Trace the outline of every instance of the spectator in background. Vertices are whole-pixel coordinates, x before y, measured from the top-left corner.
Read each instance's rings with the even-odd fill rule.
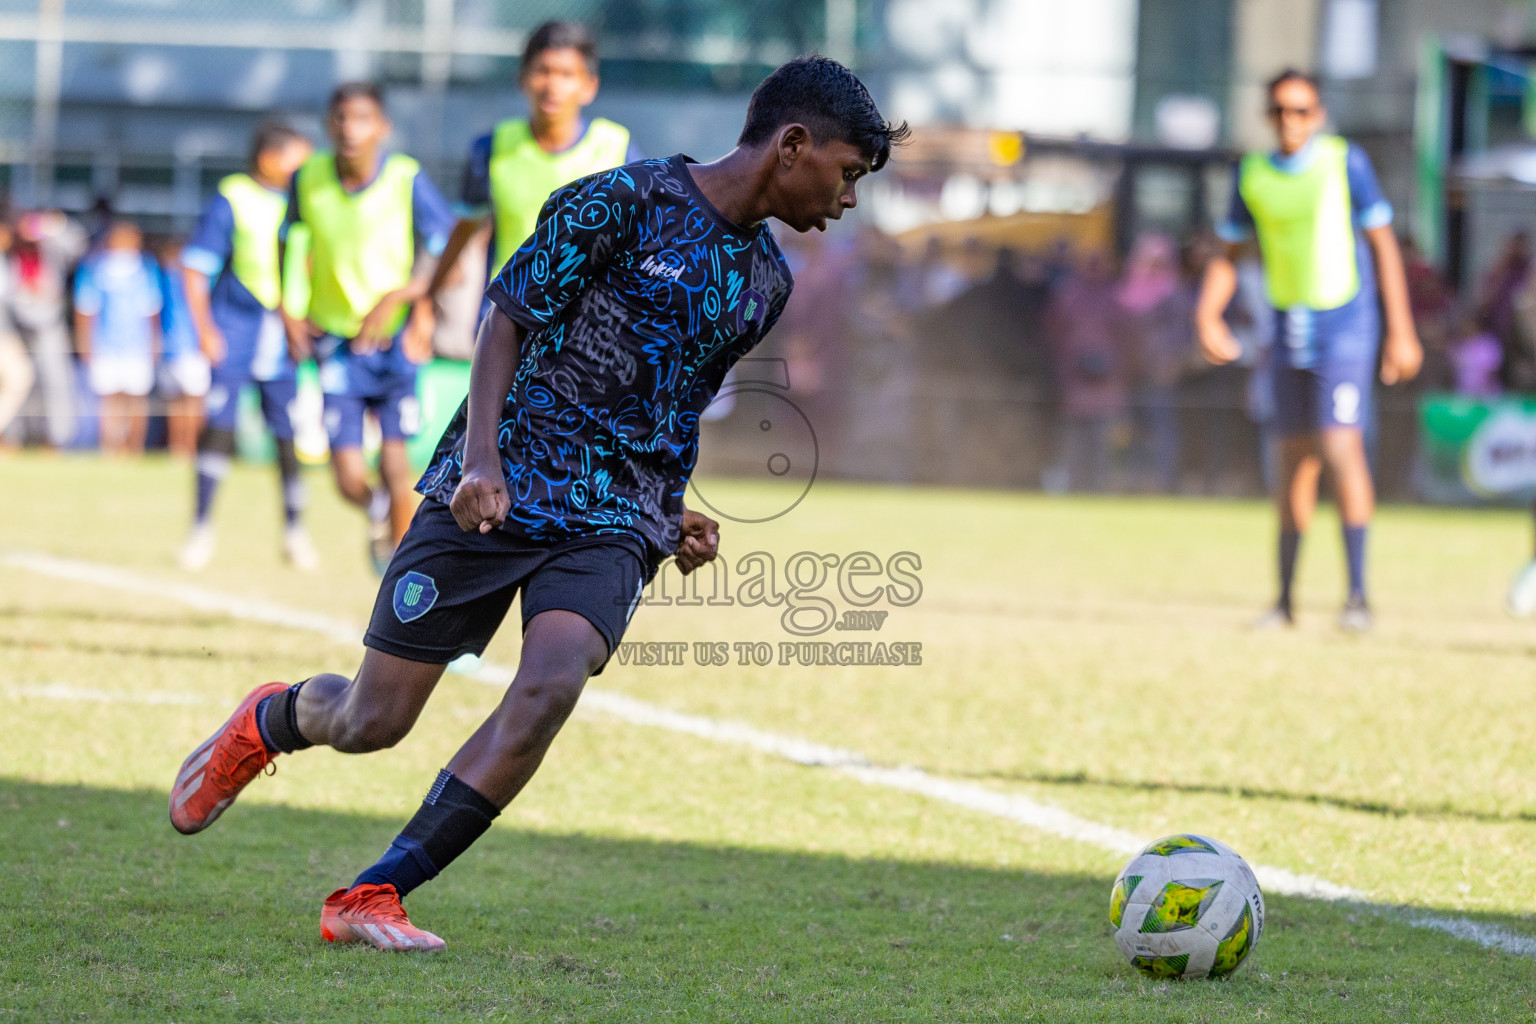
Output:
[[[58,211],[24,213],[17,221],[15,243],[9,255],[10,286],[6,301],[11,321],[29,351],[37,379],[30,405],[37,420],[47,424],[43,439],[54,448],[65,448],[75,436],[75,368],[70,356],[70,338],[66,319],[68,272],[86,249],[86,236],[83,230]],[[19,440],[30,440],[25,430]]]
[[[1401,242],[1408,285],[1410,307],[1418,333],[1425,350],[1425,362],[1418,379],[1423,390],[1434,390],[1451,386],[1453,377],[1449,348],[1456,305],[1454,295],[1439,270],[1429,262],[1411,236]]]
[[[920,301],[923,307],[932,308],[945,304],[960,295],[966,288],[969,282],[965,271],[955,257],[946,251],[942,242],[936,237],[930,237],[924,251],[924,256],[917,269],[919,273]]]
[[[159,348],[159,316],[162,306],[157,269],[144,251],[141,229],[127,221],[117,221],[104,232],[101,249],[87,258],[77,270],[75,293],[76,343],[88,369],[91,388],[101,399],[101,448],[108,454],[135,454],[143,452],[147,422],[147,397],[154,383],[156,354]]]
[[[190,310],[184,284],[181,262],[182,242],[176,239],[165,239],[157,245],[155,267],[161,295],[160,331],[162,343],[158,389],[167,399],[168,448],[173,455],[188,459],[195,457],[204,411],[204,400],[211,386],[211,367],[199,344],[199,335]]]
[[[35,377],[31,360],[10,322],[9,317],[0,312],[0,438],[20,410],[31,390]],[[8,252],[12,245],[13,233],[9,223],[0,220],[0,252]],[[8,268],[0,264],[0,303],[6,303],[9,297],[10,287]]]
[[[1177,487],[1180,460],[1178,386],[1195,348],[1191,324],[1194,306],[1193,290],[1181,277],[1177,251],[1171,239],[1161,234],[1141,235],[1133,247],[1117,297],[1133,347],[1134,387],[1132,399],[1136,469],[1156,491],[1171,492]]]
[[[1455,390],[1460,395],[1479,398],[1493,398],[1501,394],[1500,371],[1503,360],[1503,349],[1497,337],[1478,323],[1476,317],[1468,317],[1463,320],[1456,339],[1449,349],[1449,361],[1455,376]]]
[[[1089,252],[1078,271],[1068,276],[1052,299],[1046,318],[1047,333],[1052,345],[1061,416],[1061,463],[1051,476],[1069,490],[1103,491],[1109,482],[1111,429],[1126,408],[1126,361],[1122,348],[1124,325],[1116,295],[1116,284],[1108,257],[1098,252]]]
[[[1480,323],[1499,340],[1504,352],[1503,367],[1504,384],[1507,389],[1525,392],[1536,391],[1536,336],[1523,329],[1517,311],[1517,300],[1531,279],[1531,256],[1528,236],[1522,231],[1511,235],[1480,282],[1477,309]]]

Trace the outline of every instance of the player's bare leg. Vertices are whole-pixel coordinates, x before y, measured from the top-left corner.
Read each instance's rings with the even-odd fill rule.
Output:
[[[146,446],[148,419],[148,399],[144,396],[125,396],[127,427],[125,442],[125,453],[131,455],[142,455]]]
[[[499,706],[450,760],[448,769],[502,809],[521,791],[540,765],[547,750],[575,706],[587,680],[609,655],[602,635],[583,617],[570,611],[554,610],[536,615],[527,625],[518,672]]]
[[[442,770],[422,805],[378,862],[358,876],[352,885],[329,896],[322,909],[322,936],[328,941],[360,941],[388,950],[434,951],[444,947],[441,939],[410,924],[400,900],[444,869],[487,830],[496,816],[527,784],[575,706],[587,679],[609,655],[602,635],[582,615],[555,609],[535,616],[526,627],[519,669],[500,705]],[[333,702],[342,711],[330,720],[334,723],[360,707],[350,699]]]
[[[373,497],[373,492],[368,482],[368,473],[361,449],[356,447],[345,447],[332,449],[330,460],[334,480],[341,496],[351,504],[366,511]]]
[[[361,667],[352,679],[334,674],[317,675],[299,685],[294,703],[295,722],[299,733],[307,743],[329,746],[343,753],[366,753],[394,746],[408,734],[445,670],[445,666],[412,661],[367,648]]]
[[[332,450],[331,458],[332,471],[338,490],[345,500],[364,511],[369,519],[368,549],[370,559],[376,572],[382,575],[399,537],[404,535],[404,527],[397,536],[392,520],[392,511],[398,504],[392,491],[387,485],[375,490],[369,483],[367,467],[360,448],[349,447]],[[381,449],[381,472],[388,461],[398,476],[399,470],[392,465],[397,459],[405,465],[407,477],[406,491],[409,491],[408,467],[402,441],[385,440]],[[399,448],[398,454],[390,454],[392,448]],[[407,527],[410,518],[408,513],[404,518]]]
[[[390,497],[389,521],[392,543],[397,546],[407,531],[418,502],[414,489],[416,475],[411,470],[406,444],[403,440],[390,439],[384,441],[381,447],[379,466],[383,484]]]

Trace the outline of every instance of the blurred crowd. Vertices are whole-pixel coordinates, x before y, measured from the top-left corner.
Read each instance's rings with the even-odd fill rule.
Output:
[[[769,347],[787,361],[793,392],[822,440],[822,463],[838,475],[878,479],[1036,487],[1050,490],[1230,494],[1270,490],[1274,475],[1271,364],[1274,322],[1256,252],[1238,264],[1239,288],[1226,316],[1244,350],[1236,365],[1214,367],[1201,356],[1191,321],[1203,271],[1220,242],[1204,235],[1183,242],[1159,233],[1142,234],[1119,265],[1100,248],[1059,243],[1041,252],[936,237],[908,246],[870,231],[853,237],[782,238],[796,271],[797,289]],[[1428,353],[1425,373],[1401,393],[1450,392],[1487,399],[1509,390],[1536,394],[1536,274],[1528,239],[1518,234],[1488,274],[1472,302],[1460,302],[1442,274],[1409,241],[1405,247],[1414,313]]]
[[[1200,276],[1216,241],[1200,236],[1182,243],[1156,232],[1138,237],[1119,267],[1100,249],[1061,243],[1039,252],[938,237],[907,244],[869,230],[842,235],[781,236],[798,284],[783,320],[760,355],[787,367],[789,392],[820,438],[822,465],[836,475],[898,481],[1168,493],[1250,493],[1271,485],[1269,357],[1273,324],[1256,259],[1240,264],[1238,295],[1227,316],[1245,350],[1237,365],[1214,368],[1200,357],[1191,322]],[[0,445],[100,449],[115,454],[139,453],[148,444],[192,457],[210,377],[184,296],[177,237],[147,235],[103,204],[80,220],[55,211],[23,212],[0,222]],[[1512,235],[1466,302],[1409,241],[1404,247],[1415,319],[1426,349],[1426,366],[1414,390],[1480,397],[1536,393],[1536,269],[1529,237]]]
[[[168,237],[147,238],[138,225],[101,204],[81,222],[56,211],[32,211],[0,219],[0,445],[33,444],[57,449],[95,447],[115,456],[143,452],[149,440],[151,413],[164,425],[164,437],[154,439],[177,454],[192,457],[210,378],[209,365],[199,348],[182,284],[179,239]]]

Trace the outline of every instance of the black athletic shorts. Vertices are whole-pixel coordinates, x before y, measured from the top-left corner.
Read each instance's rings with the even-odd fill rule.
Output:
[[[626,534],[604,534],[543,545],[498,529],[484,534],[461,530],[447,505],[428,498],[423,501],[387,569],[364,641],[366,646],[412,661],[445,665],[465,653],[482,654],[520,592],[523,627],[537,614],[551,610],[568,610],[584,616],[603,636],[611,658],[652,572],[642,540]]]

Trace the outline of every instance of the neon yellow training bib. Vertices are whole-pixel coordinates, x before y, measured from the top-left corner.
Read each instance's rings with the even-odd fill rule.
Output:
[[[1268,300],[1279,310],[1301,307],[1326,311],[1344,306],[1357,295],[1361,287],[1347,168],[1348,142],[1337,136],[1316,136],[1312,142],[1317,152],[1309,167],[1299,173],[1288,173],[1274,166],[1267,153],[1249,153],[1240,164],[1239,192],[1253,217],[1262,254]]]
[[[573,147],[558,153],[548,153],[537,144],[526,119],[509,119],[498,124],[493,134],[489,171],[490,193],[496,232],[495,271],[499,271],[533,231],[543,205],[553,191],[582,177],[624,164],[631,136],[627,128],[600,117],[592,121],[581,139]]]
[[[416,260],[412,192],[419,165],[414,159],[398,154],[388,155],[373,182],[354,194],[347,192],[338,179],[333,154],[319,151],[299,170],[298,185],[299,213],[310,234],[310,320],[323,330],[342,338],[356,337],[364,317],[386,293],[408,284]],[[402,307],[388,333],[398,332],[410,310]]]

